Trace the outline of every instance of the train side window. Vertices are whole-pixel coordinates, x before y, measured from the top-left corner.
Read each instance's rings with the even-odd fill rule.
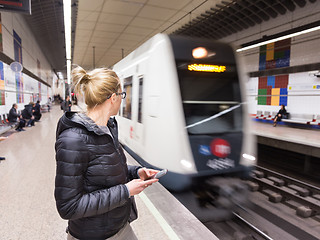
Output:
[[[142,104],[143,88],[143,77],[139,77],[139,96],[138,111],[138,122],[141,123],[142,123]]]
[[[122,114],[123,112],[123,117],[130,119],[131,119],[132,107],[132,76],[125,78],[124,81],[123,89],[126,93],[126,97],[123,102],[123,109]]]

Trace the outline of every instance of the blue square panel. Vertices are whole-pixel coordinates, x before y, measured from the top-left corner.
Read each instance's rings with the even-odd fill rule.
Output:
[[[288,93],[287,88],[280,88],[280,95],[287,95]]]
[[[272,88],[275,88],[275,76],[268,76],[267,79],[267,86],[272,86]]]
[[[259,70],[263,70],[266,69],[266,56],[264,55],[261,56],[260,54],[259,61]]]
[[[287,96],[282,96],[284,97],[280,96],[279,106],[282,105],[287,106]]]

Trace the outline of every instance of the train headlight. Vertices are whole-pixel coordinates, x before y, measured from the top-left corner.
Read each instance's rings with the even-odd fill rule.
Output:
[[[208,56],[208,52],[205,48],[201,47],[199,47],[192,50],[192,56],[197,59],[202,58],[204,58]]]
[[[183,159],[183,160],[180,161],[181,164],[185,167],[191,169],[192,167],[192,163],[191,163],[188,161]]]
[[[257,159],[253,156],[245,153],[241,156],[243,156],[243,158],[253,161],[254,161]]]

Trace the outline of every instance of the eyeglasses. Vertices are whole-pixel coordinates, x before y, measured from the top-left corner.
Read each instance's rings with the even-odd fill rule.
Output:
[[[117,96],[120,95],[122,100],[123,99],[126,97],[126,92],[122,92],[120,93],[115,93]],[[107,99],[111,98],[112,95],[111,95],[107,97]]]
[[[122,92],[120,93],[115,93],[116,95],[120,95],[121,97],[121,99],[125,99],[126,95],[126,92]]]

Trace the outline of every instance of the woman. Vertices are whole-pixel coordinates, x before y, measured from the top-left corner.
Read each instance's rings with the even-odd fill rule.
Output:
[[[276,115],[274,119],[274,123],[273,126],[276,127],[278,121],[282,121],[281,120],[286,113],[287,115],[287,112],[284,105],[281,105],[281,108]]]
[[[87,113],[66,112],[59,121],[57,128],[56,145],[55,143],[57,167],[56,171],[55,192],[56,206],[61,217],[68,220],[68,239],[137,239],[128,223],[136,218],[134,200],[133,196],[139,193],[152,184],[158,181],[157,179],[145,180],[159,171],[135,166],[127,166],[124,153],[118,141],[117,121],[110,117],[117,114],[122,100],[127,95],[121,89],[119,80],[115,72],[104,68],[95,69],[88,73],[80,67],[76,67],[72,72],[73,81],[77,92],[83,92],[87,109]]]

